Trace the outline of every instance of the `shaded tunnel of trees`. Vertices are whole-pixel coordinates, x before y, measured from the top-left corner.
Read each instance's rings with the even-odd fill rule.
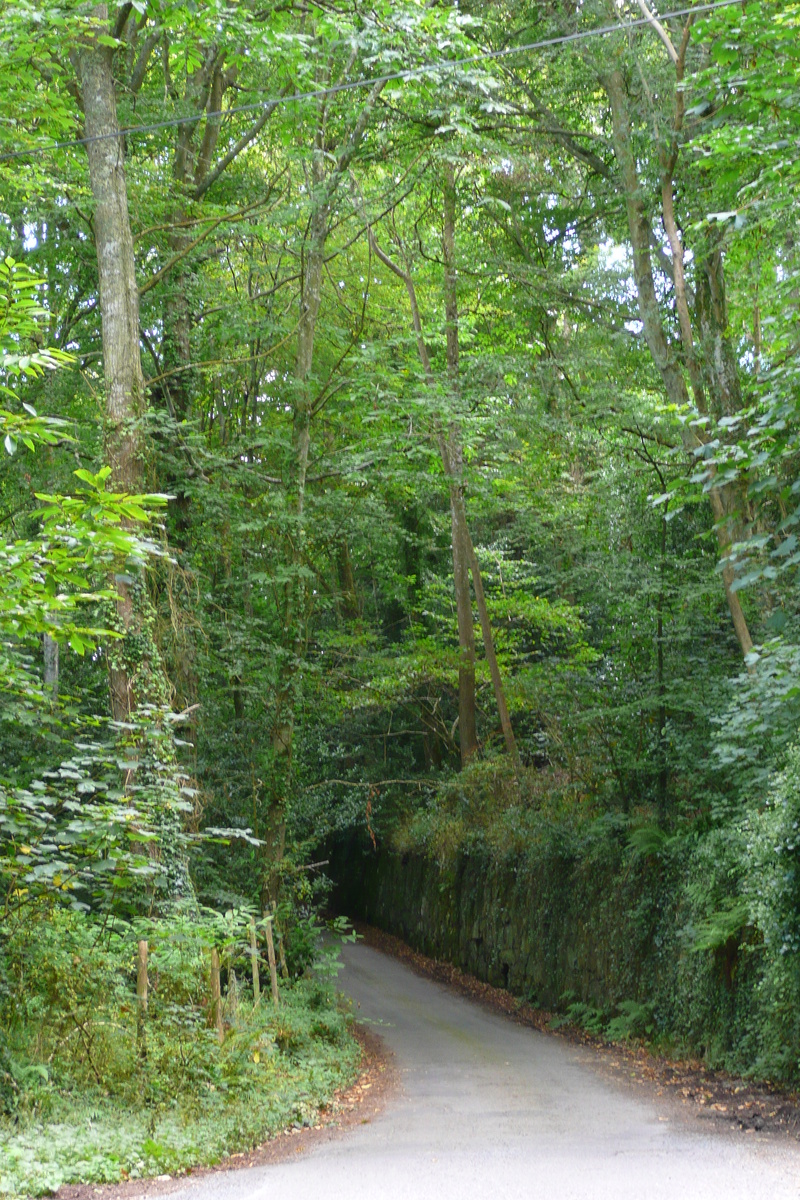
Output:
[[[775,1],[658,11],[644,0],[359,5],[160,0],[89,6],[67,1],[0,12],[5,60],[0,158],[2,457],[0,461],[0,857],[5,922],[71,905],[92,920],[280,906],[288,937],[325,898],[327,849],[352,843],[449,862],[477,853],[496,864],[556,845],[572,863],[600,838],[652,872],[690,879],[683,943],[714,962],[747,963],[754,1032],[745,1052],[769,1074],[797,1076],[800,921],[796,728],[800,710],[798,322],[798,164],[800,5]]]

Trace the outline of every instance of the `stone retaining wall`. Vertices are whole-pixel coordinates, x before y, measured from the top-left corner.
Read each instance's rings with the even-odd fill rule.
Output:
[[[395,934],[423,953],[451,962],[480,978],[549,1007],[563,1005],[567,996],[604,1008],[623,999],[647,999],[664,988],[663,971],[676,969],[661,952],[675,921],[669,880],[657,878],[644,863],[633,880],[606,842],[603,855],[574,862],[551,852],[538,860],[495,864],[486,857],[462,855],[444,867],[423,856],[374,851],[352,843],[332,852],[337,909]]]

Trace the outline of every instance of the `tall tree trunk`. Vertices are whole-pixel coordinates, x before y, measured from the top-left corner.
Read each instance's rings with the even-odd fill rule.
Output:
[[[105,386],[106,453],[111,470],[110,484],[116,492],[142,492],[143,465],[137,425],[144,411],[144,383],[139,350],[139,305],[123,158],[123,147],[118,125],[113,68],[113,48],[99,44],[98,37],[109,32],[100,24],[108,21],[108,5],[96,5],[91,14],[99,29],[85,38],[74,54],[84,113],[91,189],[94,202],[94,232],[98,268]],[[126,722],[135,706],[130,675],[122,655],[115,653],[110,658],[109,674],[112,715],[116,721]],[[131,632],[136,622],[132,589],[128,583],[119,581],[117,611],[124,631]]]
[[[463,453],[459,423],[454,415],[449,422],[447,437],[447,456],[450,497],[453,571],[459,645],[459,743],[462,768],[477,752],[474,622],[469,583],[469,536],[466,518],[463,479]],[[451,401],[456,411],[460,389],[459,368],[459,335],[455,254],[456,193],[454,166],[449,162],[445,168],[443,195],[443,221],[442,244],[444,267],[444,293],[447,371]]]
[[[611,104],[613,142],[626,208],[633,255],[634,279],[644,334],[654,363],[659,371],[669,400],[680,408],[689,405],[689,396],[681,364],[666,336],[652,270],[650,221],[646,211],[631,140],[631,126],[626,83],[621,69],[615,69],[600,77]],[[729,559],[733,539],[730,526],[731,512],[725,487],[712,483],[709,492],[709,500],[722,559],[722,577],[733,626],[744,658],[752,652],[753,644],[738,594],[734,589],[735,575]],[[685,292],[679,287],[679,316],[685,351],[695,394],[695,402],[701,412],[705,411],[705,399],[695,362],[692,332],[681,307],[681,296],[685,298]],[[674,224],[667,215],[665,222],[673,249],[679,249],[678,269],[674,278],[683,284],[683,249],[674,237]],[[684,425],[684,438],[688,451],[693,452],[702,446],[696,434]],[[672,186],[670,172],[668,215],[671,211]],[[662,187],[662,202],[667,189]]]
[[[462,485],[460,481],[463,465],[460,445],[455,445],[452,435],[449,440],[448,458],[453,474],[450,480],[450,496],[453,574],[459,644],[459,748],[462,768],[477,752],[478,746],[476,721],[475,650],[474,625],[469,580],[470,565],[469,556],[469,538]]]
[[[325,191],[324,130],[319,129],[311,160],[312,210],[302,276],[295,374],[295,398],[293,410],[290,512],[293,520],[292,539],[293,576],[285,588],[284,627],[286,637],[284,666],[278,686],[271,741],[273,764],[273,777],[264,851],[266,871],[262,887],[262,902],[267,904],[277,899],[280,863],[284,853],[286,824],[286,796],[291,768],[294,734],[294,694],[297,664],[304,651],[304,629],[306,590],[304,577],[305,547],[306,494],[314,397],[312,378],[316,329],[321,299],[325,246],[328,230],[329,206]]]
[[[94,204],[94,232],[98,267],[105,390],[106,455],[111,469],[110,484],[116,492],[141,493],[144,474],[140,421],[144,411],[144,386],[139,347],[139,307],[121,137],[117,118],[112,47],[101,44],[100,37],[109,33],[107,5],[96,5],[91,12],[92,25],[73,54],[84,114],[91,190]],[[108,654],[111,710],[113,718],[128,730],[145,708],[149,714],[168,708],[169,685],[151,633],[152,617],[144,578],[131,582],[117,580],[117,616],[125,636],[111,647]],[[181,813],[178,795],[166,795],[176,784],[177,771],[171,730],[163,725],[138,737],[131,749],[140,763],[128,776],[130,785],[159,796],[150,806],[150,818],[159,838],[150,845],[166,878],[165,887],[169,899],[193,896],[181,834]]]
[[[666,727],[667,716],[666,699],[666,684],[664,654],[664,629],[665,583],[667,536],[667,515],[665,510],[661,516],[660,543],[659,588],[656,600],[656,664],[658,704],[657,709],[658,732],[657,739],[659,764],[657,786],[657,796],[659,819],[663,824],[666,820],[668,804],[669,760]]]

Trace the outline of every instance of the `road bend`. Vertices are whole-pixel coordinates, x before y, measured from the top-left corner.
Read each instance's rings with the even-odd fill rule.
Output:
[[[331,1140],[318,1143],[291,1162],[209,1174],[172,1193],[173,1200],[475,1200],[790,1200],[800,1200],[800,1146],[783,1137],[716,1128],[672,1099],[655,1096],[648,1088],[608,1078],[594,1050],[518,1025],[435,982],[417,976],[407,966],[361,944],[345,947],[341,986],[353,999],[359,1019],[371,1022],[395,1055],[400,1083],[382,1111]]]

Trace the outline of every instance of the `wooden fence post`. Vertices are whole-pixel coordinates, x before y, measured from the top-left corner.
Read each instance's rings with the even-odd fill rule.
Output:
[[[279,1005],[279,997],[275,953],[272,928],[272,917],[268,917],[265,928],[272,996],[275,1006]]]
[[[279,958],[281,969],[281,973],[284,979],[288,980],[289,974],[285,951],[283,935],[277,923],[277,915],[276,911],[277,905],[273,901],[273,916],[275,932],[278,937],[278,944]]]
[[[232,966],[229,966],[227,997],[227,1006],[230,1020],[232,1024],[235,1024],[238,1012],[238,983],[235,970]]]
[[[211,983],[212,1017],[220,1044],[224,1041],[224,1034],[222,1010],[220,979],[220,963],[219,954],[216,948],[211,949]]]
[[[139,1059],[145,1062],[147,1055],[147,1036],[146,1023],[148,1003],[148,941],[139,939],[138,946],[137,989],[137,1050]]]
[[[251,958],[253,989],[254,1002],[258,1004],[260,997],[260,983],[256,937],[255,919],[251,918],[249,929],[250,953]]]

